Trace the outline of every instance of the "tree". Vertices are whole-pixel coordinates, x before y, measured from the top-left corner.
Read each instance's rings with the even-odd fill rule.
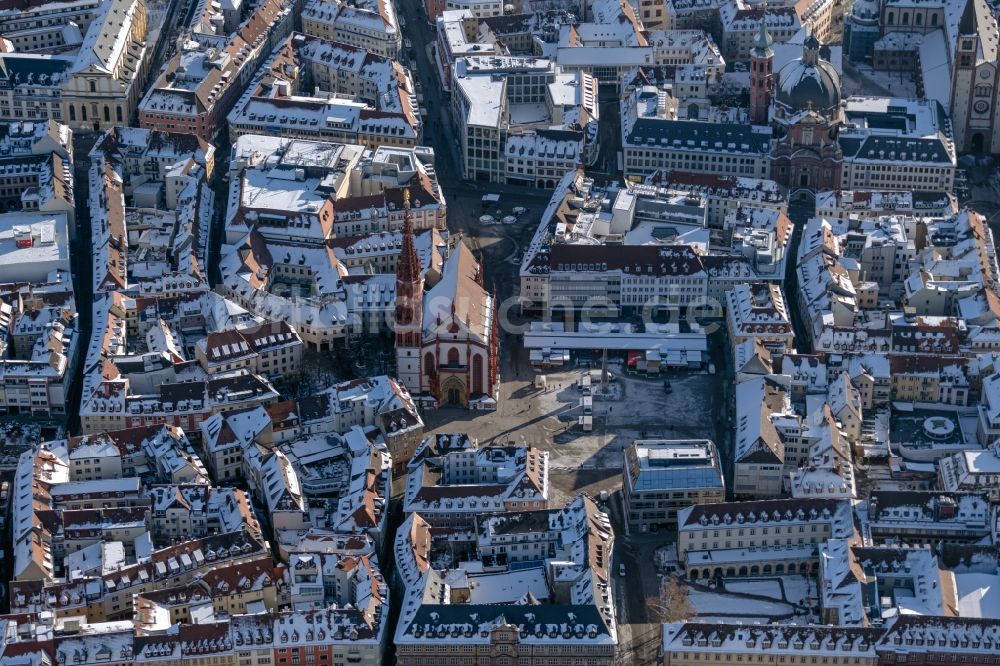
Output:
[[[650,620],[661,623],[677,622],[686,620],[694,616],[695,612],[688,596],[688,590],[675,576],[668,576],[663,579],[660,588],[659,599],[652,599],[647,602],[648,613]]]

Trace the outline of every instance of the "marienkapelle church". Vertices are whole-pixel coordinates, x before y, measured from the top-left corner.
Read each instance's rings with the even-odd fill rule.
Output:
[[[412,223],[408,206],[404,221],[402,250],[396,273],[396,301],[394,329],[398,379],[404,384],[416,401],[430,407],[455,406],[482,409],[495,409],[499,377],[499,327],[496,296],[485,290],[483,268],[463,242],[456,244],[439,275],[423,269],[414,247]]]

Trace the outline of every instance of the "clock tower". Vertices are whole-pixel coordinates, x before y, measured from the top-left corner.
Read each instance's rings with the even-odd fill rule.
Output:
[[[955,139],[959,152],[990,153],[1000,149],[1000,142],[995,129],[999,121],[996,106],[998,79],[998,63],[996,58],[983,57],[984,53],[990,52],[989,35],[996,33],[996,22],[984,0],[967,0],[958,25],[952,78],[951,103],[951,114]],[[996,48],[994,43],[991,48],[994,53]]]

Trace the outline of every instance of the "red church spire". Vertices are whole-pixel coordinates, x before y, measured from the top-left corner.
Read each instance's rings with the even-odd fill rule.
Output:
[[[396,272],[396,299],[394,329],[395,337],[397,376],[410,392],[416,395],[424,393],[424,378],[429,373],[432,386],[434,385],[434,367],[423,368],[420,351],[422,343],[423,285],[421,265],[414,246],[412,218],[409,189],[403,191],[404,205],[404,220],[402,232],[402,245]]]
[[[419,278],[421,268],[414,244],[413,235],[412,218],[409,189],[405,189],[403,194],[404,200],[404,219],[402,231],[402,245],[401,252],[397,266],[397,282],[415,283]]]
[[[422,298],[423,285],[421,274],[421,265],[414,246],[409,189],[404,192],[404,222],[402,232],[402,247],[397,266],[395,320],[397,336],[397,346],[419,347],[419,333],[421,328]]]

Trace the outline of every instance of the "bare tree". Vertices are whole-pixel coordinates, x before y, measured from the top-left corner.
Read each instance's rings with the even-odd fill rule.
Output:
[[[665,623],[684,621],[694,616],[695,612],[688,596],[688,590],[675,576],[666,576],[660,585],[659,598],[648,600],[647,605],[650,619],[656,622]]]

